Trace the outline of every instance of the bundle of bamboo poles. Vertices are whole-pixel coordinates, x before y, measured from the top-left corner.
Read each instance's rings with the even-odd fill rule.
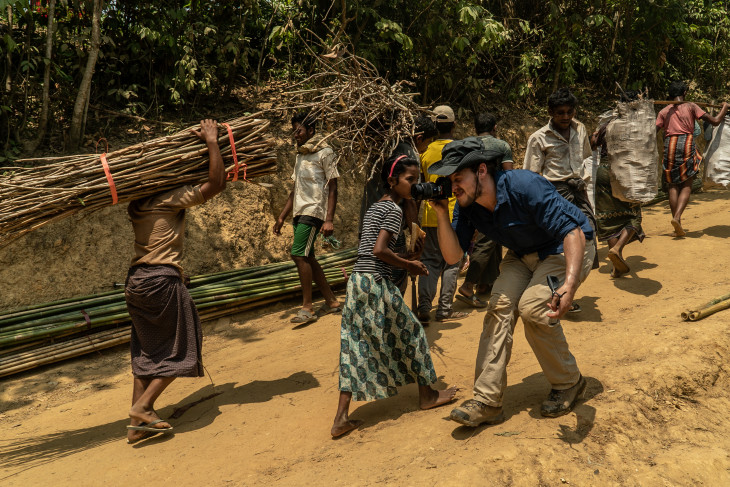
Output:
[[[95,210],[113,204],[111,186],[99,153],[56,157],[15,160],[17,166],[0,168],[0,248],[24,234],[56,220],[62,219],[83,210]],[[105,154],[119,204],[188,184],[196,184],[206,181],[208,176],[208,152],[205,143],[193,134],[192,127],[173,134]],[[238,161],[238,179],[259,177],[276,171],[276,157],[273,140],[266,133],[270,122],[251,115],[228,121]],[[221,124],[219,128],[219,144],[227,173],[234,171],[235,165],[228,130]]]
[[[697,309],[695,310],[688,310],[681,313],[681,316],[684,321],[698,321],[717,312],[730,308],[730,294],[725,295],[714,299],[706,303]]]
[[[62,300],[13,310],[0,315],[0,377],[9,375],[128,342],[131,330],[123,289],[100,294]],[[297,294],[301,288],[295,265],[291,261],[198,276],[191,279],[190,292],[203,321],[214,319],[288,298]],[[318,259],[331,286],[335,286],[345,282],[355,262],[357,253],[355,248],[326,254]]]

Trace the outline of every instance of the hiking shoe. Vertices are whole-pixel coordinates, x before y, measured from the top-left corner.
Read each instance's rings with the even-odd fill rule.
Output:
[[[572,410],[579,398],[581,398],[586,387],[587,382],[581,375],[577,384],[566,390],[552,390],[546,400],[542,403],[541,410],[541,415],[547,417],[558,417],[567,414]]]
[[[430,314],[426,312],[418,312],[417,314],[417,318],[419,321],[423,326],[427,326],[430,322]]]
[[[474,427],[478,426],[483,423],[490,424],[496,424],[504,420],[501,407],[497,407],[489,406],[484,403],[473,399],[466,401],[456,408],[450,414],[450,419],[465,426]]]

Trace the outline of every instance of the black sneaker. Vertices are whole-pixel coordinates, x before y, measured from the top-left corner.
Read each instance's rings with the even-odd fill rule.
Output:
[[[541,415],[547,417],[558,417],[567,414],[572,410],[579,398],[581,398],[587,384],[586,380],[581,375],[577,384],[566,390],[552,390],[546,400],[542,403],[541,410]]]

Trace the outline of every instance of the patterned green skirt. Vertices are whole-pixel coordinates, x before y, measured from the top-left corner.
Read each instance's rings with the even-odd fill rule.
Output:
[[[354,400],[360,401],[386,398],[397,394],[397,387],[413,383],[426,386],[436,382],[437,378],[430,355],[429,346],[421,325],[404,301],[397,287],[387,279],[376,280],[373,274],[354,272],[347,283],[347,293],[342,316],[339,391],[352,392]]]

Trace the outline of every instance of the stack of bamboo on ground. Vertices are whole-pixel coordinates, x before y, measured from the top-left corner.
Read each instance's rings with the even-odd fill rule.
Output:
[[[14,239],[43,225],[69,216],[83,210],[94,210],[113,204],[111,185],[99,154],[88,154],[17,160],[14,167],[0,167],[0,248]],[[110,174],[119,204],[188,184],[197,184],[206,181],[208,176],[208,152],[205,143],[192,133],[193,126],[180,132],[105,154]],[[251,115],[228,121],[234,142],[238,163],[238,179],[259,177],[276,171],[276,156],[273,139],[266,134],[270,122]],[[220,124],[218,141],[227,173],[233,172],[236,166],[227,129]]]
[[[681,313],[681,316],[684,321],[698,321],[717,312],[730,308],[730,294],[726,294],[726,295],[713,299],[695,310],[688,310]]]
[[[130,338],[130,319],[127,311],[123,289],[100,294],[69,299],[13,310],[0,315],[0,377],[5,376],[128,342]],[[291,261],[198,276],[191,279],[190,291],[202,320],[211,320],[295,296],[301,288],[295,265]],[[331,286],[344,283],[352,270],[357,253],[355,248],[323,255],[318,259]]]

